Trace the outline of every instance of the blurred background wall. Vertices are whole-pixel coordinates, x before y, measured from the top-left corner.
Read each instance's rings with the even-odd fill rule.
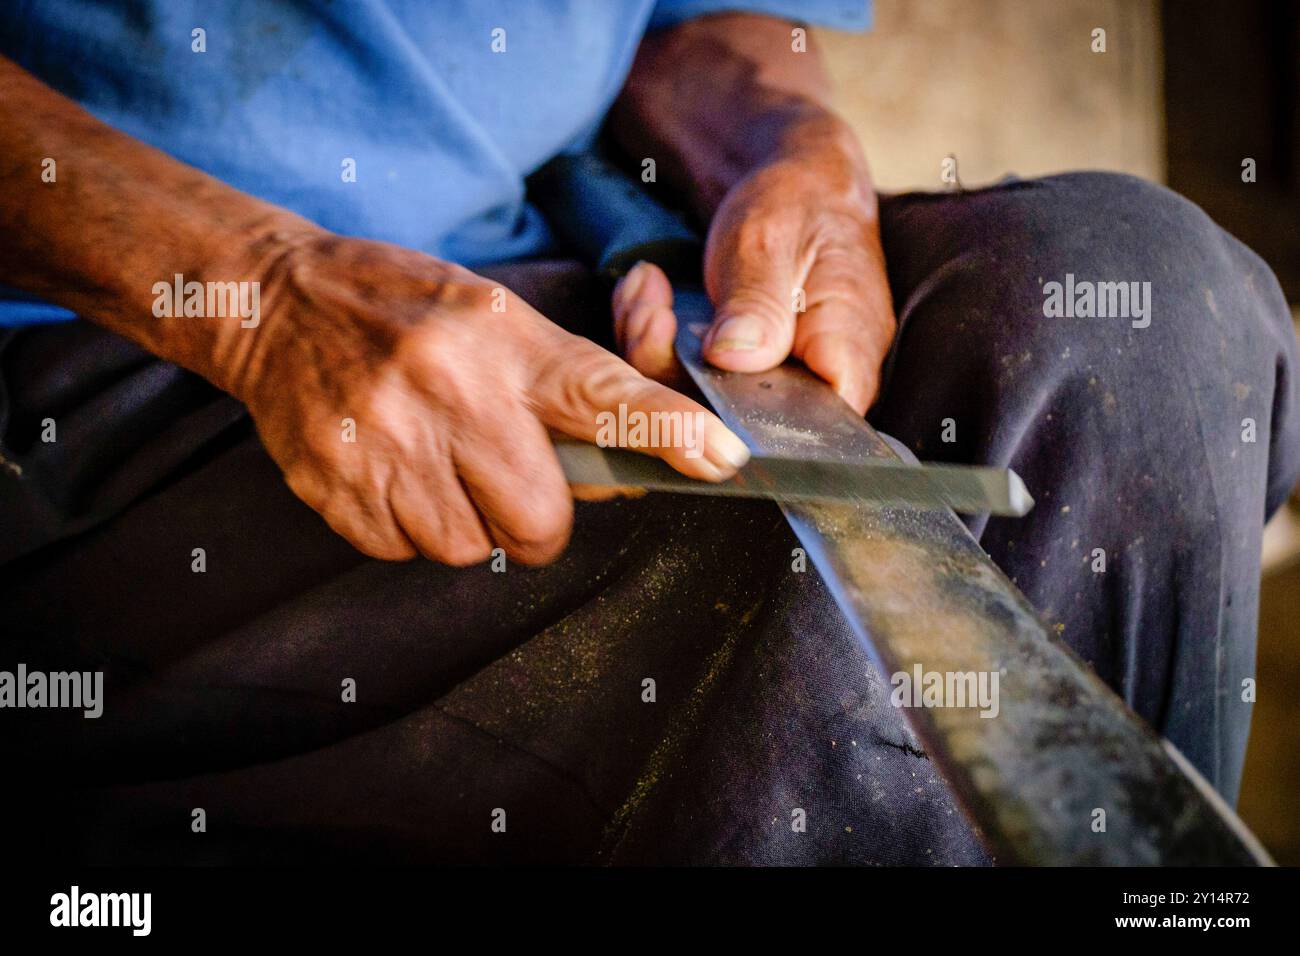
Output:
[[[838,105],[857,127],[881,190],[942,189],[941,163],[953,155],[962,185],[979,186],[1009,173],[1030,176],[1083,168],[1118,170],[1165,183],[1188,196],[1271,263],[1296,310],[1300,288],[1300,0],[1043,0],[875,0],[875,27],[865,36],[817,31],[815,36],[836,80]],[[1300,518],[1293,504],[1271,521],[1265,536],[1256,703],[1239,812],[1281,864],[1300,864],[1300,581]],[[1241,164],[1248,156],[1257,163],[1257,182],[1242,183]],[[1105,29],[1106,52],[1093,52],[1093,30]]]
[[[967,186],[985,184],[1011,172],[1026,176],[1090,167],[1120,170],[1162,181],[1165,175],[1159,7],[1155,0],[874,0],[874,30],[862,36],[824,31],[816,35],[836,82],[838,105],[856,125],[880,188],[889,191],[941,188],[940,165],[945,156],[956,155],[960,179]],[[1091,31],[1106,29],[1106,53],[1091,53]]]

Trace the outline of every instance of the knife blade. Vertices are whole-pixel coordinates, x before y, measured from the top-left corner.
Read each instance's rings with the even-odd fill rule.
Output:
[[[956,511],[1021,517],[1029,511],[1034,502],[1018,475],[1008,469],[946,465],[917,465],[882,459],[853,462],[769,455],[755,456],[730,480],[712,483],[683,475],[658,458],[635,451],[559,439],[555,447],[567,479],[573,483],[610,487],[631,487],[650,491],[774,499],[778,501],[833,501]]]

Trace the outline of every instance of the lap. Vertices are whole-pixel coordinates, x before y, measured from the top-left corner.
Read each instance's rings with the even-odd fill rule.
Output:
[[[882,228],[900,329],[885,369],[884,388],[871,417],[889,432],[909,435],[924,457],[968,461],[1011,453],[1026,416],[1077,432],[1099,432],[1130,448],[1134,435],[1173,459],[1208,424],[1235,423],[1229,433],[1204,436],[1216,458],[1250,450],[1267,472],[1269,505],[1276,508],[1300,469],[1300,446],[1292,439],[1297,392],[1290,373],[1296,358],[1295,334],[1284,298],[1267,265],[1188,201],[1162,187],[1115,173],[1074,173],[956,193],[910,194],[884,199]],[[1094,314],[1051,313],[1051,283],[1090,297]],[[1240,421],[1250,416],[1267,440],[1241,450]],[[953,440],[944,441],[944,418],[954,418]],[[1144,313],[1126,295],[1135,282]],[[1105,315],[1118,302],[1127,314]]]
[[[4,492],[1,520],[25,516],[30,533],[0,574],[3,666],[103,670],[106,684],[103,718],[57,724],[28,711],[4,738],[5,755],[30,785],[6,798],[27,839],[100,861],[312,859],[364,856],[417,860],[979,863],[984,857],[937,772],[923,757],[816,576],[791,569],[792,538],[777,510],[763,503],[702,502],[668,496],[577,506],[573,544],[547,568],[449,569],[423,562],[382,563],[359,556],[291,495],[232,400],[91,326],[76,324],[13,334],[4,344],[6,452],[42,485],[34,499]],[[57,406],[58,460],[23,429]],[[193,807],[206,810],[210,832],[201,845],[188,828]],[[497,808],[508,814],[504,839],[489,828]],[[807,813],[807,833],[790,828],[796,808]],[[900,828],[914,840],[879,840]]]
[[[573,546],[550,568],[466,569],[369,561],[353,551],[287,491],[236,402],[84,322],[8,335],[3,347],[6,456],[26,468],[27,489],[0,488],[0,508],[15,533],[0,582],[7,659],[104,668],[115,707],[70,735],[41,725],[5,747],[49,780],[69,772],[116,837],[103,853],[192,859],[187,807],[206,806],[230,834],[211,852],[231,858],[369,853],[428,859],[804,862],[979,862],[984,858],[933,767],[918,751],[815,574],[791,573],[789,531],[771,506],[657,498],[578,506]],[[1257,414],[1263,436],[1289,430],[1292,401],[1274,372],[1290,360],[1266,270],[1173,198],[1123,180],[1062,177],[962,195],[894,197],[881,213],[901,331],[873,419],[924,457],[1015,465],[1041,501],[1030,522],[978,525],[985,546],[1088,658],[1160,724],[1162,701],[1178,690],[1204,710],[1196,685],[1141,691],[1163,658],[1126,665],[1125,628],[1171,612],[1148,604],[1117,613],[1114,604],[1169,585],[1170,554],[1204,541],[1194,535],[1132,547],[1155,513],[1197,524],[1206,500],[1191,496],[1188,443],[1209,459],[1229,495],[1240,473],[1274,501],[1294,467],[1294,442],[1238,450],[1205,422]],[[1155,311],[1146,329],[1121,320],[1044,318],[1042,285],[1068,271],[1097,280],[1153,278]],[[574,265],[549,262],[495,275],[553,318],[581,332],[606,311],[602,287]],[[1127,558],[1107,584],[1084,576],[1080,547],[1098,543]],[[1204,509],[1240,525],[1252,499]],[[53,408],[59,443],[39,445],[39,423]],[[489,827],[493,809],[507,810],[509,840],[496,840]],[[53,812],[32,839],[50,839],[68,820]],[[793,809],[808,812],[808,835],[790,830]],[[955,420],[956,442],[943,442],[944,418]],[[343,701],[342,681],[355,681],[356,703]]]
[[[1192,204],[1161,187],[1120,175],[1083,173],[1011,182],[982,191],[892,197],[882,204],[882,229],[900,327],[872,421],[927,459],[1013,466],[1039,502],[1025,519],[968,519],[982,545],[1066,641],[1141,714],[1178,745],[1231,800],[1236,793],[1251,708],[1240,695],[1241,681],[1253,677],[1262,518],[1284,500],[1300,474],[1295,333],[1278,284],[1264,263]],[[1142,298],[1142,307],[1118,295],[1120,283]]]

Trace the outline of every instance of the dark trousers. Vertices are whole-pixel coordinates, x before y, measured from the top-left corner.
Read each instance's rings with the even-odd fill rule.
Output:
[[[446,861],[981,863],[988,859],[814,573],[791,572],[792,537],[774,506],[661,496],[578,507],[573,545],[552,567],[453,570],[422,562],[383,564],[356,554],[286,489],[236,401],[86,322],[5,332],[0,353],[0,669],[104,670],[104,716],[92,721],[65,712],[0,710],[8,842],[94,861],[255,861],[357,858]],[[1262,525],[1300,475],[1295,337],[1280,289],[1264,263],[1182,198],[1129,177],[1081,173],[963,193],[890,197],[881,212],[900,330],[872,421],[926,459],[1014,466],[1039,502],[1028,518],[972,521],[981,543],[1067,642],[1228,797],[1236,798],[1249,723]],[[1045,285],[1078,282],[1150,282],[1150,318],[1045,316]],[[593,282],[572,268],[541,265],[519,273],[520,291],[559,321],[605,306]],[[44,419],[56,422],[57,442],[40,441]]]

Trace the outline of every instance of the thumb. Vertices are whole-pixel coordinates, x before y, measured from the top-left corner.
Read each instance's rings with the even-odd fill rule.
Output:
[[[610,353],[580,338],[561,332],[569,340],[563,345],[564,361],[551,364],[533,383],[531,401],[536,415],[547,426],[572,437],[608,447],[622,447],[661,458],[677,470],[693,478],[716,481],[731,477],[749,458],[749,451],[743,440],[728,429],[722,421],[696,401],[642,375]]]
[[[715,307],[715,318],[703,342],[704,357],[722,369],[746,372],[763,371],[779,365],[790,354],[796,330],[795,297],[798,285],[793,257],[767,243],[748,249],[738,244],[726,250],[709,249],[706,255],[706,283]]]

